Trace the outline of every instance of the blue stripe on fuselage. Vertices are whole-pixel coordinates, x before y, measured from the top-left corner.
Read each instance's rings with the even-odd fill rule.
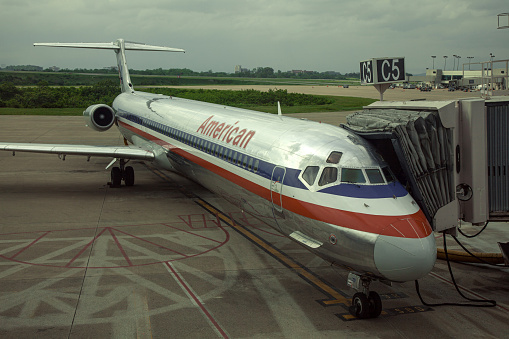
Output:
[[[318,192],[329,194],[355,198],[361,198],[374,199],[379,198],[402,197],[407,195],[408,193],[402,185],[398,182],[393,182],[386,185],[360,185],[347,183],[343,183],[339,185],[329,187],[319,191]]]
[[[251,156],[236,149],[230,148],[186,132],[156,122],[122,110],[118,110],[117,115],[139,125],[171,138],[177,140],[211,155],[226,162],[234,165],[261,177],[270,180],[274,169],[276,165]],[[393,182],[386,185],[360,185],[343,183],[320,190],[318,192],[334,195],[357,198],[364,198],[373,199],[377,198],[402,197],[408,193],[401,184],[397,182]],[[284,186],[307,190],[309,189],[298,179],[302,171],[300,169],[286,168],[286,173],[283,182]],[[201,141],[206,141],[213,145],[213,150],[217,147],[221,147],[222,151],[219,155],[217,152],[207,152],[202,145]],[[245,156],[258,162],[257,168],[247,166],[243,160]],[[236,155],[231,160],[225,155],[231,151]],[[188,141],[193,139],[192,144]]]

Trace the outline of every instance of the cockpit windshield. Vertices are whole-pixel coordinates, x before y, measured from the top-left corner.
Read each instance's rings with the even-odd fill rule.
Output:
[[[357,183],[361,184],[366,183],[366,179],[361,169],[351,168],[343,168],[341,171],[341,182],[350,183]]]
[[[342,156],[342,152],[332,151],[328,158],[326,162],[329,163],[334,164],[338,164]]]
[[[385,167],[383,167],[382,170],[383,173],[387,182],[389,183],[395,181],[395,179],[390,170],[387,166]]]
[[[378,167],[361,168],[341,167],[340,163],[343,153],[338,151],[332,151],[329,155],[324,163],[320,166],[307,166],[305,170],[302,173],[301,178],[310,186],[316,185],[321,186],[344,183],[363,185],[381,185],[396,181],[390,169],[386,166],[382,168]]]
[[[322,172],[322,174],[318,183],[319,186],[323,186],[332,183],[336,182],[338,179],[338,168],[336,167],[325,167]]]
[[[319,166],[308,166],[304,171],[302,175],[302,178],[311,186],[313,185],[320,169]]]
[[[366,169],[365,171],[369,181],[372,184],[381,184],[385,183],[384,179],[379,169]]]

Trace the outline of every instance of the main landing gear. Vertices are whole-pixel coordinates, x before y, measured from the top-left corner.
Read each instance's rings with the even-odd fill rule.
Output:
[[[135,177],[134,176],[134,171],[133,167],[129,166],[125,166],[129,160],[125,161],[124,159],[120,159],[120,167],[113,167],[111,170],[111,182],[109,183],[110,187],[117,188],[121,186],[121,181],[123,180],[126,186],[133,186]]]
[[[382,302],[379,294],[373,291],[369,291],[369,285],[373,279],[353,272],[349,272],[347,285],[357,290],[362,289],[362,292],[355,293],[352,299],[352,305],[350,308],[350,313],[354,316],[361,319],[374,318],[378,317],[381,313],[382,309]]]

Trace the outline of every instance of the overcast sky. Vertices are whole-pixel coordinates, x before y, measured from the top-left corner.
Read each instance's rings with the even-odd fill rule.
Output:
[[[186,53],[127,52],[128,66],[134,69],[171,68],[187,68],[198,71],[220,71],[233,72],[236,64],[245,68],[268,67],[283,71],[297,69],[323,71],[358,72],[360,61],[375,57],[392,56],[405,57],[406,71],[417,75],[432,67],[432,55],[436,55],[435,68],[444,68],[444,55],[448,56],[446,69],[452,69],[454,54],[462,56],[461,62],[467,62],[467,56],[473,56],[476,62],[489,60],[490,51],[499,59],[509,59],[509,29],[497,29],[497,14],[509,12],[508,0],[428,0],[422,1],[396,0],[195,0],[0,0],[0,65],[32,64],[46,67],[53,66],[73,68],[98,68],[116,65],[114,53],[110,51],[63,49],[31,46],[35,42],[110,42],[120,38],[133,41],[186,49]]]

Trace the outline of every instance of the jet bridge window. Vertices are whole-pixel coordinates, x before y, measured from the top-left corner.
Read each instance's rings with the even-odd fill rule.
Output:
[[[379,169],[366,169],[365,171],[370,183],[373,184],[384,184],[385,182]]]
[[[302,177],[310,186],[313,185],[314,182],[317,176],[319,171],[319,167],[317,166],[307,166],[302,175]]]
[[[341,172],[341,180],[342,182],[351,183],[366,183],[366,180],[363,173],[361,169],[349,168],[343,168]]]
[[[323,186],[337,181],[338,177],[338,169],[335,167],[325,167],[322,172],[322,174],[318,183],[319,186]]]

